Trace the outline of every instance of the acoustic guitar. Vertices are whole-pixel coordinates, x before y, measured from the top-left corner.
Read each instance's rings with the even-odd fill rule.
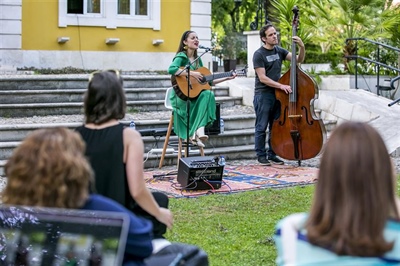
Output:
[[[202,91],[211,89],[209,82],[216,79],[233,76],[235,73],[239,76],[247,76],[247,67],[240,70],[232,70],[228,72],[218,73],[212,74],[206,67],[202,67],[192,71],[200,72],[203,76],[202,80],[200,81],[193,77],[190,77],[189,87],[190,89],[188,93],[188,82],[186,76],[179,76],[171,75],[171,82],[177,96],[183,100],[192,99],[197,98]]]

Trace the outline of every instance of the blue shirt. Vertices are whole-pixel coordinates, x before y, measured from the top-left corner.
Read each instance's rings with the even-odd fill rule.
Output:
[[[121,205],[113,200],[97,194],[92,194],[81,209],[103,211],[121,212],[125,213],[129,215],[130,221],[127,240],[125,251],[124,262],[129,262],[129,265],[144,265],[143,260],[151,255],[153,250],[152,241],[152,223],[145,219],[138,217]]]
[[[274,237],[278,255],[276,261],[277,265],[301,265],[348,266],[365,265],[369,266],[388,265],[400,265],[400,221],[388,220],[384,232],[384,237],[389,242],[394,242],[394,248],[380,257],[366,257],[344,256],[340,256],[329,250],[313,245],[308,242],[305,230],[303,226],[307,218],[307,213],[300,213],[298,214],[293,214],[281,220],[276,227],[276,233]]]

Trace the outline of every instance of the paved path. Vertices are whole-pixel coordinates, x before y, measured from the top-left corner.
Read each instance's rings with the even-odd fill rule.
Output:
[[[354,90],[338,91],[321,91],[321,100],[330,102],[330,105],[324,104],[326,111],[330,112],[337,116],[339,123],[344,120],[357,120],[367,122],[379,131],[385,142],[388,150],[390,154],[399,155],[397,150],[400,148],[400,106],[397,104],[389,108],[388,105],[392,100],[377,95],[361,89],[357,90],[353,89]]]

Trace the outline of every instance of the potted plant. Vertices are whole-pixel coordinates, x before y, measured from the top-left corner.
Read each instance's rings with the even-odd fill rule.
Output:
[[[213,48],[212,52],[213,62],[213,72],[218,72],[219,61],[217,60],[221,58],[221,48],[220,43],[218,37],[218,33],[212,33],[211,45]]]
[[[221,41],[221,50],[223,57],[224,71],[227,72],[236,69],[237,60],[237,56],[239,52],[241,49],[241,42],[239,38],[238,33],[230,31],[228,31]]]

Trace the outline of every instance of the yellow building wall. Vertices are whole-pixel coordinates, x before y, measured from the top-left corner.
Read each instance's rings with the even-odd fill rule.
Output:
[[[22,50],[45,50],[68,51],[110,51],[159,52],[174,52],[177,50],[180,38],[184,31],[190,29],[190,0],[161,0],[161,30],[157,31],[152,29],[126,28],[108,29],[104,27],[74,26],[70,26],[63,28],[58,28],[58,0],[23,0],[22,9]],[[119,38],[120,40],[116,45],[108,45],[104,42],[106,38]],[[67,36],[71,38],[67,43],[61,44],[57,43],[57,38],[63,36]],[[164,43],[158,46],[152,46],[152,39],[163,39]]]

